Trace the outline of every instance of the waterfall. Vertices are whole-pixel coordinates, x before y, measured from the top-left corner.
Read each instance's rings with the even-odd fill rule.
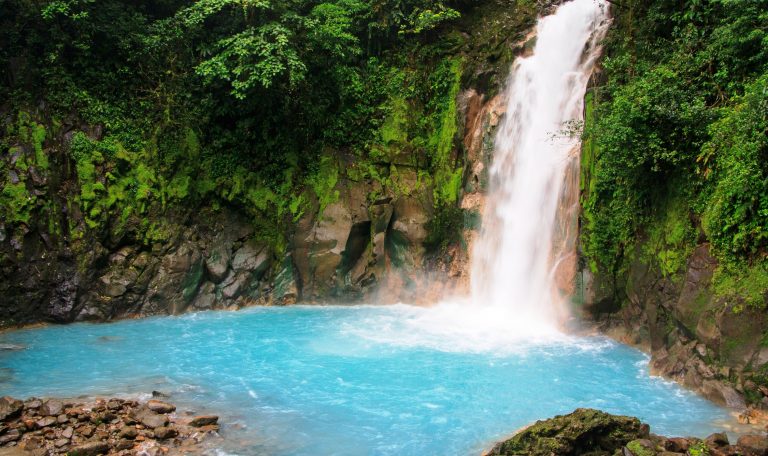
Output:
[[[609,23],[606,3],[602,0],[574,0],[560,6],[554,14],[540,19],[536,29],[536,41],[532,55],[515,59],[506,88],[506,114],[497,131],[492,165],[489,171],[490,185],[483,217],[482,230],[475,246],[472,259],[472,303],[501,313],[510,330],[523,334],[536,334],[556,329],[564,317],[565,301],[555,279],[557,266],[569,261],[570,281],[575,270],[575,243],[565,238],[574,236],[575,230],[563,228],[573,222],[578,204],[578,185],[573,185],[573,175],[577,176],[580,147],[579,139],[562,133],[569,122],[583,120],[583,101],[588,81],[600,51],[598,43],[603,37]]]

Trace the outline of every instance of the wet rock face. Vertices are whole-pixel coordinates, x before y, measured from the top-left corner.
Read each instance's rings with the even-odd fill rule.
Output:
[[[422,201],[427,189],[414,194],[396,195],[392,192],[372,201],[368,198],[377,188],[374,182],[353,182],[342,180],[337,186],[340,196],[339,200],[329,205],[320,213],[310,212],[298,221],[293,238],[292,260],[295,270],[300,299],[307,302],[356,301],[370,299],[374,295],[381,301],[380,290],[388,287],[390,277],[404,275],[413,277],[423,272],[423,242],[426,237],[426,224],[431,216],[431,201]],[[404,188],[416,188],[416,172],[404,170],[397,176]],[[395,287],[391,301],[403,296],[400,287]]]
[[[135,401],[114,398],[107,400],[102,399],[84,403],[75,403],[57,399],[43,400],[32,398],[24,402],[11,398],[0,398],[0,411],[12,411],[0,420],[0,455],[74,455],[89,456],[105,454],[120,455],[153,454],[176,454],[182,447],[186,453],[201,453],[203,442],[218,438],[218,416],[209,415],[186,419],[171,414],[177,409],[174,405],[164,401],[152,400],[143,405]]]
[[[0,291],[6,291],[4,306],[0,306],[0,325],[41,321],[70,322],[76,320],[106,320],[131,316],[180,313],[190,310],[237,308],[258,302],[269,303],[273,298],[269,291],[274,288],[272,269],[278,270],[280,263],[271,250],[255,239],[253,225],[236,213],[225,210],[217,213],[169,216],[169,240],[145,246],[137,242],[121,241],[113,248],[107,240],[90,239],[88,248],[78,253],[67,250],[57,252],[55,244],[46,255],[46,263],[42,264],[32,256],[44,253],[36,249],[37,241],[33,238],[21,240],[31,243],[17,263],[0,269]]]
[[[764,311],[716,297],[712,289],[712,281],[717,262],[710,254],[708,244],[702,243],[693,250],[684,271],[676,278],[667,277],[654,266],[638,260],[629,267],[626,282],[611,282],[599,276],[585,298],[588,317],[596,321],[603,331],[624,342],[641,346],[652,354],[651,370],[654,374],[668,377],[720,404],[742,411],[748,406],[768,412],[768,387],[760,388],[761,372],[768,367],[768,352],[763,345],[764,335],[768,327],[768,316]],[[742,421],[754,423],[763,419],[768,414],[747,412]],[[612,296],[613,306],[603,307],[600,300],[606,300],[605,296]]]

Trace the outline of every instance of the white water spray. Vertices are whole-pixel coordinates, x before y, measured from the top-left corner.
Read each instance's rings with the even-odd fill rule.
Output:
[[[555,287],[554,270],[563,255],[573,254],[554,244],[568,244],[557,238],[558,209],[569,164],[578,159],[580,144],[578,138],[565,138],[558,134],[568,122],[582,120],[583,100],[587,84],[600,50],[598,45],[608,26],[607,7],[603,0],[574,0],[560,6],[555,14],[539,19],[536,31],[536,43],[531,56],[515,59],[507,85],[506,114],[497,132],[492,166],[489,171],[490,183],[482,229],[473,253],[472,278],[472,300],[475,310],[481,307],[506,323],[506,329],[519,335],[534,335],[554,332],[563,318],[563,299]],[[578,188],[568,188],[567,192],[578,192]]]

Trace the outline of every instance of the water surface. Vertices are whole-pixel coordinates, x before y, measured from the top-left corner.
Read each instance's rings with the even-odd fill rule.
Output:
[[[549,337],[541,340],[521,339],[504,331],[504,325],[469,318],[477,313],[448,306],[426,309],[402,305],[388,306],[254,308],[238,312],[212,312],[101,324],[78,324],[14,331],[0,334],[0,343],[24,344],[26,350],[0,352],[0,393],[21,397],[136,394],[158,390],[169,393],[175,403],[221,414],[229,453],[244,455],[454,455],[477,454],[495,440],[537,419],[572,411],[575,407],[596,407],[610,412],[636,415],[650,424],[655,433],[702,436],[720,429],[729,418],[728,412],[668,382],[648,375],[645,354],[599,337]]]

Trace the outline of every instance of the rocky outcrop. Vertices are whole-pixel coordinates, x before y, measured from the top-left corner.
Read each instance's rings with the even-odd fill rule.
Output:
[[[432,215],[431,189],[419,189],[415,171],[408,168],[397,170],[402,192],[391,191],[373,200],[368,197],[381,191],[374,182],[357,182],[342,180],[336,185],[340,195],[339,200],[327,206],[320,212],[313,211],[298,221],[293,237],[293,249],[291,254],[302,300],[312,302],[335,300],[342,301],[354,301],[376,299],[380,301],[394,301],[402,299],[407,290],[400,287],[385,293],[394,276],[415,277],[422,273],[424,249],[423,244],[427,231],[426,226]]]
[[[6,305],[0,309],[0,321],[22,323],[43,320],[66,322],[78,320],[106,320],[140,315],[173,314],[189,311],[242,307],[257,302],[282,303],[289,293],[275,289],[274,278],[279,271],[279,260],[266,244],[257,240],[251,225],[235,212],[225,209],[217,212],[205,211],[194,216],[179,214],[165,218],[167,239],[147,244],[124,239],[114,245],[93,237],[77,251],[67,246],[66,237],[49,249],[38,249],[39,233],[22,238],[20,252],[6,252],[2,283]]]
[[[652,355],[650,364],[652,373],[670,378],[716,402],[743,411],[748,405],[761,410],[768,410],[768,388],[762,385],[765,370],[768,366],[768,349],[763,346],[764,334],[768,326],[768,320],[764,311],[716,295],[712,288],[712,279],[718,262],[710,255],[708,243],[702,243],[694,248],[683,272],[677,276],[664,275],[652,262],[637,259],[629,266],[625,280],[612,280],[583,271],[586,315],[597,323],[600,330],[623,342],[642,347]],[[741,416],[742,421],[749,422],[759,419],[765,414],[752,411]]]
[[[537,422],[518,433],[510,439],[497,444],[486,454],[490,455],[569,456],[577,456],[586,454],[601,455],[612,455],[633,440],[649,438],[649,427],[643,424],[636,418],[612,415],[597,410],[587,409],[577,409],[573,413]]]
[[[167,454],[171,449],[173,454],[187,454],[203,451],[203,442],[221,439],[218,435],[219,425],[217,416],[207,415],[184,418],[173,413],[176,409],[175,405],[155,400],[142,404],[136,401],[115,398],[81,402],[64,400],[31,398],[25,401],[5,397],[0,399],[0,404],[18,404],[17,413],[0,418],[0,455],[7,454],[38,456],[49,455],[92,456],[104,454],[123,455],[152,455]]]
[[[486,455],[573,456],[587,455],[602,456],[671,456],[684,455],[697,456],[701,455],[720,456],[762,456],[768,454],[768,437],[764,434],[749,434],[741,435],[735,445],[731,445],[727,435],[723,433],[715,433],[703,439],[692,437],[665,437],[650,433],[650,427],[634,417],[612,415],[598,410],[588,409],[577,409],[572,413],[537,422],[519,432],[509,439],[496,444]]]

